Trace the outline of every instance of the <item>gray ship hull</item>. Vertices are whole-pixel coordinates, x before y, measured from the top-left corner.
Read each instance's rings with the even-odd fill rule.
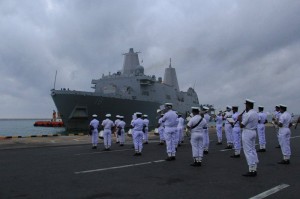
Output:
[[[133,113],[137,112],[141,112],[148,115],[150,122],[149,127],[153,129],[157,123],[157,115],[156,111],[161,104],[157,102],[142,101],[136,100],[124,99],[109,97],[103,97],[91,92],[62,91],[58,90],[53,90],[51,95],[63,121],[67,131],[82,131],[87,132],[89,123],[93,114],[97,114],[100,121],[105,120],[105,114],[109,113],[113,116],[112,120],[116,120],[115,115],[122,115],[125,117],[126,127],[129,128]]]

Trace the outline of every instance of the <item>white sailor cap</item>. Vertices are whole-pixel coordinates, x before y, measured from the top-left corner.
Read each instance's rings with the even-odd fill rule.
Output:
[[[210,109],[206,106],[203,106],[203,110],[208,110]]]
[[[287,108],[287,106],[282,104],[278,105],[281,107],[279,108]]]
[[[192,110],[196,110],[200,111],[200,107],[191,107]]]
[[[159,109],[157,109],[157,113],[161,112],[161,110]]]
[[[254,104],[255,102],[255,101],[250,99],[246,99],[245,101],[245,105],[247,103]]]
[[[171,106],[172,108],[173,104],[171,103],[165,103],[165,106]]]
[[[232,109],[232,107],[228,105],[225,107],[228,109]]]
[[[260,106],[262,105],[258,106],[258,108],[264,109],[264,106]]]
[[[120,115],[116,115],[116,118],[120,118]]]
[[[106,114],[105,117],[111,117],[111,114]]]
[[[149,116],[145,114],[142,116],[146,118]]]
[[[142,115],[142,113],[140,112],[136,112],[135,115]]]
[[[120,119],[124,119],[124,116],[119,116]]]
[[[93,114],[92,117],[97,117],[97,115],[95,114]]]

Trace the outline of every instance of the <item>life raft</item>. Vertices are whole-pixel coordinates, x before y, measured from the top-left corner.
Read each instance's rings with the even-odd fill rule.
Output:
[[[62,121],[55,122],[53,121],[36,121],[34,124],[34,126],[43,127],[63,127],[64,125]]]

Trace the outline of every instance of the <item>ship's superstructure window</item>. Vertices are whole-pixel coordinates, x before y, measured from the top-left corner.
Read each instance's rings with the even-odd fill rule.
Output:
[[[103,86],[102,89],[104,94],[111,94],[116,93],[117,88],[116,87],[116,86],[111,84],[109,85]]]
[[[149,96],[149,91],[142,91],[142,95]]]

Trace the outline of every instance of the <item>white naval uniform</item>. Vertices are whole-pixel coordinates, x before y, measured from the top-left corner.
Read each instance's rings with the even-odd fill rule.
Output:
[[[232,130],[233,138],[234,143],[233,141],[234,146],[235,154],[235,155],[239,155],[241,150],[241,131],[239,121],[237,121],[239,114],[238,112],[237,112],[233,114],[232,117],[235,122]]]
[[[179,143],[183,141],[184,139],[184,133],[183,135],[184,127],[184,118],[180,117],[176,120],[178,120],[177,131],[178,133]]]
[[[242,131],[242,139],[243,149],[249,168],[249,172],[254,171],[256,171],[257,167],[258,159],[257,153],[255,148],[256,134],[257,127],[258,121],[258,116],[257,112],[252,109],[247,112],[243,114],[242,121],[242,125],[243,123],[244,127]]]
[[[177,124],[176,120],[178,117],[175,111],[171,110],[169,110],[169,111],[165,113],[162,119],[162,120],[164,123],[164,132],[166,143],[168,157],[175,157],[176,153],[175,144],[175,136],[177,128]]]
[[[200,162],[202,161],[203,153],[203,141],[205,132],[204,131],[205,129],[203,128],[207,128],[207,124],[205,118],[203,118],[201,122],[195,128],[191,129],[191,140],[190,140],[192,148],[192,152],[193,158],[197,161],[195,162]],[[187,126],[191,128],[195,126],[201,119],[202,117],[199,115],[194,115],[189,121],[187,125]]]
[[[105,149],[106,149],[110,148],[111,144],[111,136],[112,132],[111,130],[113,126],[114,128],[114,122],[108,118],[104,120],[103,119],[102,125],[104,129],[103,133],[104,141],[104,145]]]
[[[179,123],[178,119],[178,115],[177,114],[176,122],[175,127],[176,125],[175,134],[175,149],[177,149],[179,142],[179,132],[177,126],[178,128],[178,123]]]
[[[133,131],[134,132],[132,136],[133,136],[135,152],[137,153],[141,153],[143,146],[143,133],[144,135],[143,131],[144,121],[140,118],[138,118],[132,121]]]
[[[125,130],[124,130],[126,123],[124,121],[120,120],[117,125],[117,129],[121,128],[121,135],[119,135],[119,138],[120,144],[124,144],[125,142]],[[118,133],[118,130],[117,131]]]
[[[222,130],[223,120],[222,116],[218,115],[215,120],[216,122],[216,129],[218,141],[220,144],[222,141]]]
[[[145,130],[144,134],[143,135],[143,140],[146,142],[148,142],[148,131],[149,121],[146,117],[145,119],[143,119],[145,127],[146,126],[144,130]]]
[[[97,146],[98,142],[98,135],[99,137],[98,133],[99,121],[97,119],[93,119],[90,123],[90,125],[94,127],[94,131],[93,129],[91,137],[92,139],[92,144],[93,146]]]
[[[279,128],[279,137],[278,135],[280,146],[281,146],[281,150],[283,155],[283,159],[285,160],[289,160],[291,155],[290,140],[291,132],[289,126],[289,125],[291,121],[291,115],[287,112],[286,111],[280,115],[279,122],[280,123],[284,126],[280,127]]]
[[[225,135],[227,140],[227,144],[228,146],[232,146],[233,142],[232,130],[232,126],[231,125],[227,120],[227,118],[231,118],[232,117],[232,113],[227,111],[224,117],[225,121]]]
[[[161,144],[164,140],[165,142],[164,131],[164,124],[162,120],[162,116],[158,121],[159,125],[158,130],[160,138],[160,139]]]
[[[204,151],[208,151],[209,147],[209,141],[210,143],[209,138],[209,131],[207,127],[205,130],[204,128],[204,138],[203,143]],[[206,113],[205,112],[204,117],[207,123],[210,121],[210,117],[208,113]]]
[[[118,144],[119,140],[119,136],[117,132],[118,132],[118,130],[117,128],[115,134],[116,137],[116,141]],[[116,119],[114,123],[115,126],[117,127],[118,126],[118,122],[122,121],[120,119]]]
[[[275,111],[274,115],[275,117],[275,121],[277,121],[278,122],[281,115],[281,112],[279,111]],[[275,128],[277,135],[279,145],[280,145],[279,136],[279,128],[277,124],[275,127]]]
[[[265,123],[267,119],[267,114],[263,112],[259,112],[258,114],[259,118],[259,122],[257,127],[257,131],[259,140],[260,149],[265,149],[266,147],[265,129]]]

